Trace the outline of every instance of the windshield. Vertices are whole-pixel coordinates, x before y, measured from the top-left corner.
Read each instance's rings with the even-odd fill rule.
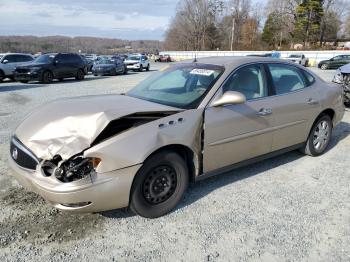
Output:
[[[96,62],[98,64],[113,64],[115,63],[111,60],[106,59],[102,59]]]
[[[47,54],[48,55],[42,55],[35,59],[34,62],[39,63],[52,63],[54,59],[55,55],[51,55]]]
[[[224,71],[224,68],[220,66],[199,64],[183,64],[181,65],[174,66],[162,71],[162,70],[158,72],[138,85],[127,93],[127,95],[141,99],[166,105],[186,109],[196,108],[200,103],[210,89],[215,83]]]
[[[141,56],[130,56],[129,55],[128,60],[132,60],[137,61],[141,59]]]

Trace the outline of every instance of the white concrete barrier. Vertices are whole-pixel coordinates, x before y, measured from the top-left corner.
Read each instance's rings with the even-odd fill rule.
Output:
[[[191,59],[203,57],[216,56],[245,56],[255,54],[261,54],[270,53],[273,51],[164,51],[159,54],[166,54],[170,55],[173,60],[178,61],[187,59]],[[337,55],[346,54],[350,54],[350,51],[338,51],[332,50],[334,51],[281,51],[281,58],[285,58],[292,54],[303,53],[310,60],[316,61],[315,65],[317,65],[320,61],[329,59]]]

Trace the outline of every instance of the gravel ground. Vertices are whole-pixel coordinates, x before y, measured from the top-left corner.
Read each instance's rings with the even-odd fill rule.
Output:
[[[333,139],[329,150],[322,157],[314,158],[293,152],[212,178],[191,186],[177,210],[162,218],[151,220],[132,215],[127,209],[116,210],[102,213],[74,215],[59,211],[49,206],[39,197],[22,189],[12,177],[6,162],[10,134],[29,112],[39,105],[57,98],[94,94],[119,93],[125,91],[152,73],[143,72],[122,76],[97,78],[90,76],[84,82],[66,81],[49,85],[37,84],[21,84],[7,82],[0,84],[0,222],[0,261],[98,261],[270,261],[350,261],[350,161],[345,157],[349,155],[350,139],[350,112],[347,112],[341,124],[334,130]],[[323,72],[313,69],[329,81],[335,71]],[[160,67],[153,64],[154,71]]]

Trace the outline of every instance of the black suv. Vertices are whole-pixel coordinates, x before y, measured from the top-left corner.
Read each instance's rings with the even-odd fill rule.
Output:
[[[14,72],[14,76],[15,80],[24,83],[31,81],[39,81],[45,83],[49,83],[53,81],[53,79],[57,79],[61,81],[65,78],[69,78],[74,77],[78,80],[83,80],[85,76],[85,69],[86,65],[82,58],[78,54],[64,53],[51,53],[42,55],[35,59],[32,63],[24,65],[17,66]]]

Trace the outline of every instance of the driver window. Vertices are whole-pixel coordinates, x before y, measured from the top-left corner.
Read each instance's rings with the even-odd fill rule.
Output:
[[[268,91],[264,68],[262,65],[250,65],[252,66],[247,66],[236,71],[228,80],[223,87],[223,92],[230,91],[236,91],[241,93],[245,95],[247,100],[251,100],[268,96]]]

